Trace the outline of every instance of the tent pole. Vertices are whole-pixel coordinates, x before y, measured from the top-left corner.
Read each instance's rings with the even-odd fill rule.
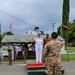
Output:
[[[24,63],[26,63],[25,56],[25,43],[24,46]]]

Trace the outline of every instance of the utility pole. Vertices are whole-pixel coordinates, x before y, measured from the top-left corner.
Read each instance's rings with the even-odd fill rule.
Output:
[[[62,38],[63,36],[62,25],[61,23],[60,34]]]
[[[0,35],[1,33],[1,22],[0,24]]]
[[[0,48],[1,46],[1,22],[0,24]]]
[[[57,23],[52,23],[52,29],[54,32],[54,25]]]

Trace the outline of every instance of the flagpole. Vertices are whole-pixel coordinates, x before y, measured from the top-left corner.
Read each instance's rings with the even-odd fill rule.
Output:
[[[12,32],[12,28],[10,28],[10,32]]]
[[[10,23],[9,28],[10,28],[10,32],[12,32],[12,23]]]
[[[63,34],[62,29],[63,29],[67,32],[64,33],[66,37],[65,40],[66,47],[65,48],[67,52],[67,57],[69,62],[70,60],[68,52],[68,30],[69,28],[65,25],[61,25],[61,35],[63,38]]]
[[[61,23],[60,33],[61,32],[60,34],[62,38],[63,36],[62,25]]]
[[[1,22],[0,24],[0,39],[1,37]],[[1,46],[1,39],[0,41],[0,48]]]

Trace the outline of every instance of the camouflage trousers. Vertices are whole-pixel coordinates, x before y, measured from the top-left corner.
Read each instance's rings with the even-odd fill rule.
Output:
[[[59,66],[47,66],[46,69],[46,74],[49,75],[61,75],[61,70]]]

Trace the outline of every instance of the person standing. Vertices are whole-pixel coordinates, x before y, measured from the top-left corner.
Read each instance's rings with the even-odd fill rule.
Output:
[[[1,65],[2,55],[2,51],[0,47],[0,63]]]
[[[39,31],[37,34],[37,37],[35,37],[31,38],[35,41],[35,50],[36,58],[36,62],[42,62],[42,56],[43,44],[43,39],[41,37],[41,33]]]
[[[17,56],[16,55],[16,50],[14,46],[14,58],[15,60]]]
[[[44,43],[44,47],[51,39],[49,36],[49,34],[46,34],[46,37],[43,39]]]
[[[12,60],[14,60],[14,48],[13,44],[9,44],[9,47],[8,48],[12,50],[12,54],[11,52],[12,56]]]
[[[51,41],[50,41],[45,45],[42,56],[42,60],[45,64],[46,62],[46,74],[49,75],[61,75],[61,71],[60,66],[61,68],[61,63],[60,52],[62,47],[65,43],[63,40],[61,43],[61,41],[57,39],[58,35],[56,32],[52,32],[51,37]]]

